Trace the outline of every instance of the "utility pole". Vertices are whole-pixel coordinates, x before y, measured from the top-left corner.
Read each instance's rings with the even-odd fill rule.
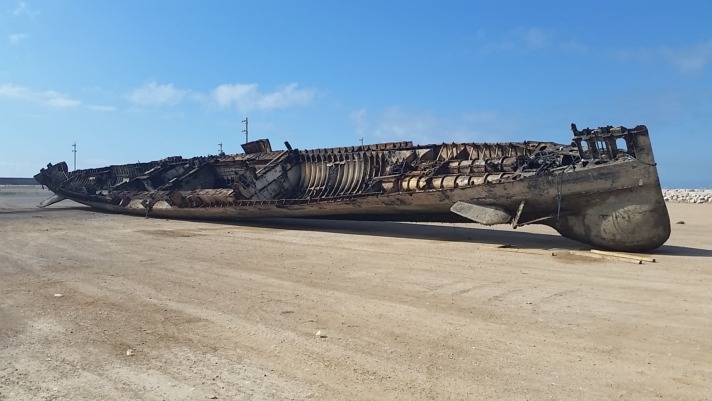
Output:
[[[361,146],[362,147],[363,147],[364,139],[362,136],[359,140],[360,140]]]
[[[77,154],[76,146],[77,146],[75,141],[72,146],[73,148],[72,153],[73,151],[74,161],[74,166],[73,171],[77,170],[76,169],[76,152]]]
[[[223,156],[225,154],[223,150],[223,144],[222,142],[218,144],[219,146],[219,150],[218,154],[219,156]]]
[[[244,120],[242,120],[242,123],[244,123],[245,127],[246,128],[242,131],[245,135],[245,143],[249,142],[248,137],[248,119],[246,116]]]

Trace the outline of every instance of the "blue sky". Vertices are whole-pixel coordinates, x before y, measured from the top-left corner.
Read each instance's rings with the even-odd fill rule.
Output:
[[[242,120],[249,116],[250,139],[268,137],[277,149],[287,140],[296,148],[328,147],[387,141],[411,140],[419,144],[458,141],[487,142],[533,140],[570,141],[569,123],[585,126],[646,124],[650,130],[663,187],[712,187],[709,165],[712,138],[712,1],[488,1],[269,1],[98,1],[94,0],[0,1],[0,176],[30,177],[49,162],[72,161],[72,143],[77,142],[77,168],[153,160],[175,155],[189,156],[216,154],[220,142],[227,153],[238,153],[244,140]]]

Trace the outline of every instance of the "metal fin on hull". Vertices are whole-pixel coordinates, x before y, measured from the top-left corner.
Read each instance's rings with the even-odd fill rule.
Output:
[[[66,197],[61,195],[54,195],[49,198],[45,200],[38,205],[39,208],[43,208],[62,201],[66,199]]]
[[[489,226],[492,225],[509,223],[512,219],[511,215],[501,208],[493,206],[482,206],[459,201],[452,206],[450,210],[454,213],[480,224]]]

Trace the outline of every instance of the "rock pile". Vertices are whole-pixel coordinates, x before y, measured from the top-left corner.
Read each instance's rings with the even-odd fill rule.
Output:
[[[689,203],[712,203],[712,189],[663,189],[663,195],[666,202]]]

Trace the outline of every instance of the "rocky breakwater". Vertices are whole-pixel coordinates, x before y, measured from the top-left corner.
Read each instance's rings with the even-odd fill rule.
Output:
[[[689,203],[712,203],[712,189],[663,189],[663,195],[666,202]]]

